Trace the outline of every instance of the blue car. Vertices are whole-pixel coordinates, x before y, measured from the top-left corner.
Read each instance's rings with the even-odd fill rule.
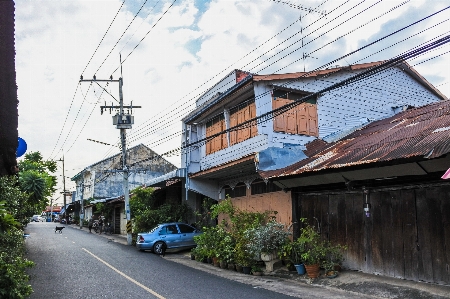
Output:
[[[136,247],[141,251],[149,250],[157,254],[164,254],[165,249],[177,249],[181,250],[195,247],[194,236],[200,235],[202,232],[194,227],[184,223],[175,222],[173,223],[167,223],[159,224],[149,232],[142,233],[138,233],[137,238]]]

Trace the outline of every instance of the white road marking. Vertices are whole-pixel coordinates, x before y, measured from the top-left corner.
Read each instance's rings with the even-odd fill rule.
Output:
[[[138,282],[132,278],[128,276],[114,267],[95,255],[86,249],[84,248],[82,248],[82,249],[107,266],[116,272],[121,275],[135,284],[139,286],[150,293],[156,297],[160,299],[167,299],[154,291]]]

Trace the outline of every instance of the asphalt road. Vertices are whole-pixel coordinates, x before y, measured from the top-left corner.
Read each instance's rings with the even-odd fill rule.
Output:
[[[62,298],[66,299],[87,298],[168,298],[186,299],[191,298],[212,298],[216,299],[237,298],[259,299],[270,298],[360,298],[365,296],[306,286],[298,287],[237,273],[228,272],[232,274],[232,278],[222,277],[193,268],[147,252],[140,252],[134,247],[121,244],[77,228],[66,226],[61,234],[54,231],[57,224],[42,222],[29,224],[26,231],[30,236],[27,240],[27,257],[37,264],[29,271],[31,284],[34,292],[29,298],[36,299],[44,299]],[[243,279],[234,279],[241,275]]]

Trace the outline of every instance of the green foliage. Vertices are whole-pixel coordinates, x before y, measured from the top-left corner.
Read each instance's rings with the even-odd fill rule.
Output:
[[[255,256],[258,256],[262,253],[266,253],[270,254],[274,252],[279,248],[283,246],[287,241],[290,233],[286,231],[284,225],[273,220],[268,222],[268,223],[246,230],[244,234],[246,238],[250,241],[247,247],[250,253]]]
[[[56,177],[50,174],[55,172],[57,168],[56,162],[51,160],[47,161],[43,160],[42,155],[38,152],[32,152],[25,155],[25,158],[19,164],[19,170],[20,168],[19,177],[20,189],[28,195],[28,201],[24,202],[23,205],[28,217],[43,210],[48,203],[47,198],[51,196],[55,191],[57,181]]]
[[[103,216],[107,219],[111,219],[113,211],[113,207],[114,206],[103,203],[96,203],[95,206],[96,210],[95,213]]]
[[[319,234],[314,227],[310,225],[307,225],[301,228],[299,238],[295,242],[301,250],[301,261],[306,265],[319,264],[324,267],[328,270],[336,265],[341,263],[343,259],[342,251],[347,249],[347,247],[339,245],[334,245],[330,242],[322,239]],[[305,223],[304,219],[301,220]]]
[[[0,178],[0,200],[3,204],[4,213],[7,213],[24,226],[29,222],[29,218],[34,214],[35,210],[35,205],[29,204],[27,195],[23,192],[21,192],[17,186],[17,181],[16,177],[9,177],[5,176]]]
[[[0,234],[0,298],[9,298],[14,299],[25,298],[32,293],[32,287],[27,283],[29,279],[28,275],[26,273],[26,268],[32,267],[34,263],[24,258],[25,249],[23,237],[23,231],[15,228]]]
[[[211,208],[214,204],[214,200],[210,198],[204,198],[202,202],[201,210],[199,211],[195,211],[193,212],[196,219],[195,226],[198,228],[215,225],[215,219],[218,216],[214,217],[213,217],[211,213]]]
[[[11,214],[7,213],[7,211],[5,207],[6,201],[1,201],[0,204],[0,233],[5,233],[10,231],[11,229],[16,228],[20,228],[20,223],[14,219],[14,218]]]
[[[156,201],[153,195],[153,188],[144,188],[140,187],[133,191],[133,195],[130,199],[130,211],[133,216],[133,231],[137,233],[140,232],[145,232],[150,230],[158,224],[168,222],[182,222],[186,220],[188,215],[192,213],[192,209],[185,204],[164,204],[157,206]]]
[[[280,259],[289,260],[293,265],[297,265],[302,263],[302,259],[301,255],[304,253],[305,249],[305,243],[299,238],[294,241],[292,241],[288,240],[283,246],[282,245],[278,251],[278,255]]]
[[[267,220],[271,218],[270,215],[274,213],[273,211],[259,212],[242,211],[233,206],[231,200],[228,198],[211,207],[211,211],[212,217],[218,217],[221,213],[227,220],[222,221],[219,225],[229,234],[231,243],[234,244],[234,250],[231,252],[233,261],[243,266],[249,266],[254,263],[255,255],[248,249],[250,241],[245,234],[246,231],[260,226],[267,222]]]
[[[219,241],[218,227],[204,227],[201,235],[194,236],[194,240],[197,244],[196,251],[196,256],[199,256],[201,259],[211,257],[217,257],[216,246],[220,240]]]
[[[20,174],[20,182],[23,191],[29,194],[29,196],[33,203],[39,203],[44,197],[45,190],[46,186],[46,181],[43,175],[34,170],[30,170]]]

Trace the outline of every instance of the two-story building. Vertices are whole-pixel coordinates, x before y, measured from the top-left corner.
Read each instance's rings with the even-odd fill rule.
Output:
[[[339,212],[335,206],[340,201],[332,201],[328,195],[329,206],[323,208],[321,216],[308,200],[322,189],[344,188],[344,193],[361,174],[355,173],[350,177],[334,174],[315,176],[320,171],[328,172],[349,166],[346,160],[338,161],[331,168],[314,167],[333,158],[342,147],[333,148],[322,155],[320,150],[341,140],[371,123],[392,117],[409,109],[443,101],[448,99],[405,61],[392,65],[385,62],[375,62],[310,72],[261,75],[235,70],[216,84],[196,100],[196,108],[183,119],[182,144],[182,168],[163,177],[153,179],[146,185],[163,186],[164,181],[178,179],[183,181],[183,197],[194,209],[201,209],[201,202],[204,197],[220,200],[230,196],[234,205],[241,209],[256,211],[274,210],[278,212],[277,221],[296,227],[301,216],[317,226],[331,227],[328,215]],[[347,267],[368,272],[392,275],[389,271],[381,271],[379,264],[362,265],[367,251],[380,250],[378,246],[369,246],[363,250],[355,245],[347,256]],[[402,176],[413,170],[404,165],[398,169],[393,167],[378,171],[377,165],[365,173],[367,179],[384,181],[390,171],[397,171],[393,176]],[[364,186],[360,185],[357,194],[362,206],[354,210],[358,217],[363,217]],[[348,219],[342,225],[352,235],[360,233]],[[372,140],[373,147],[360,152],[355,149],[354,156],[367,155],[367,151],[375,150],[377,142]],[[378,163],[382,160],[373,158],[357,164],[356,168],[362,168],[374,161]],[[307,198],[302,195],[302,190],[310,190]],[[343,241],[324,233],[332,241]],[[401,153],[396,155],[395,159],[403,159]],[[352,239],[353,245],[361,240]],[[365,140],[363,135],[357,142]],[[299,169],[306,169],[299,175]],[[366,243],[370,243],[365,234]]]
[[[86,200],[84,215],[85,219],[89,219],[95,212],[94,207],[94,203],[106,203],[114,205],[113,212],[109,220],[114,227],[115,233],[125,233],[126,220],[123,197],[124,193],[123,185],[122,154],[117,154],[95,163],[87,167],[74,176],[71,180],[76,182],[76,190],[73,196],[73,205],[77,215],[80,211],[81,203]],[[143,144],[138,145],[127,149],[127,165],[129,165],[128,187],[130,191],[140,186],[143,186],[148,181],[154,178],[162,176],[169,172],[176,170],[175,166]]]

